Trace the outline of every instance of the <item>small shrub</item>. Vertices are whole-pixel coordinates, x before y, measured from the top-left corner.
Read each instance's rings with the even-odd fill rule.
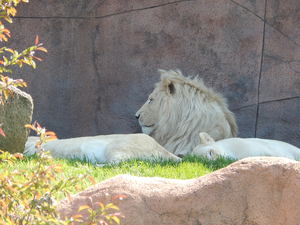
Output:
[[[73,177],[66,180],[57,180],[56,175],[61,172],[61,166],[55,164],[52,158],[42,147],[43,144],[52,139],[56,138],[55,133],[42,128],[37,122],[31,125],[25,125],[36,132],[40,137],[36,144],[38,151],[37,155],[39,158],[37,165],[31,170],[15,170],[12,172],[5,172],[0,174],[0,224],[14,225],[17,224],[21,225],[30,224],[34,225],[53,224],[60,224],[64,225],[82,221],[80,212],[84,210],[88,210],[88,216],[86,224],[99,224],[104,225],[113,224],[119,224],[122,216],[119,211],[118,207],[112,203],[105,204],[97,203],[95,208],[90,208],[87,206],[81,206],[78,213],[68,220],[59,219],[56,210],[55,200],[53,196],[60,192],[70,199],[70,194],[65,189],[71,185],[76,187],[76,183],[81,179],[86,178],[95,183],[92,177]],[[5,163],[9,166],[18,160],[23,160],[23,155],[19,153],[12,155],[7,152],[0,151],[0,163]],[[117,198],[124,198],[124,196],[117,196]]]
[[[27,65],[36,68],[36,64],[35,60],[42,61],[42,59],[34,55],[38,51],[47,52],[46,48],[43,47],[39,40],[39,36],[36,36],[33,46],[27,48],[21,51],[18,51],[11,48],[5,46],[0,48],[0,104],[4,104],[6,101],[12,94],[11,87],[25,87],[27,86],[26,82],[21,79],[14,79],[8,76],[13,76],[13,66],[17,66],[22,67],[23,65]],[[0,0],[0,42],[7,42],[11,36],[11,32],[5,27],[4,21],[12,23],[12,17],[16,15],[17,11],[15,7],[21,3],[26,3],[30,0]],[[0,134],[5,136],[5,133],[0,126]],[[0,121],[1,126],[6,121]]]
[[[120,210],[118,206],[117,206],[113,203],[112,202],[117,199],[121,200],[127,197],[123,195],[119,195],[113,197],[111,202],[105,205],[103,203],[99,202],[93,203],[94,207],[91,207],[87,205],[80,206],[78,209],[78,214],[73,216],[72,219],[75,219],[83,225],[88,225],[92,224],[99,225],[120,224],[120,218],[125,217],[119,212]],[[81,220],[83,211],[87,211],[88,216],[87,217],[86,221]]]
[[[66,181],[61,181],[57,182],[55,178],[56,173],[59,173],[61,170],[60,166],[53,164],[52,158],[47,153],[42,150],[41,145],[50,139],[55,137],[53,132],[48,132],[37,124],[29,125],[39,133],[40,139],[36,146],[40,150],[38,154],[39,158],[39,162],[33,170],[16,170],[9,173],[4,171],[4,173],[0,174],[0,224],[58,224],[66,224],[66,222],[58,220],[55,209],[53,194],[58,191],[62,191],[66,185],[72,185],[72,183],[76,182],[76,179],[70,179]],[[1,151],[0,160],[3,163],[11,164],[18,160],[23,159],[21,154],[10,155],[9,153]]]

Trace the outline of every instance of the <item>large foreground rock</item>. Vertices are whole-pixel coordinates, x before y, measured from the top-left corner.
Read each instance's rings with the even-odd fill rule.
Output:
[[[0,123],[3,123],[2,128],[6,134],[6,138],[0,135],[0,149],[8,151],[11,153],[22,152],[24,151],[25,143],[27,139],[29,131],[23,126],[26,124],[30,124],[32,119],[33,108],[33,104],[32,99],[30,95],[16,88],[12,88],[14,94],[8,100],[4,105],[0,105]]]
[[[300,163],[295,161],[282,158],[257,158],[243,159],[225,168],[200,178],[188,180],[179,180],[156,178],[135,177],[127,175],[118,176],[98,184],[76,195],[71,200],[63,200],[59,206],[59,213],[64,216],[74,215],[80,205],[91,205],[96,202],[108,202],[111,196],[122,194],[126,195],[128,199],[115,203],[120,206],[122,212],[126,217],[121,224],[134,225],[237,225],[295,225],[300,224]]]

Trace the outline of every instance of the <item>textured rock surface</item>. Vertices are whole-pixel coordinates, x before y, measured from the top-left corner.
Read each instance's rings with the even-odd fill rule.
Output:
[[[76,214],[79,205],[91,205],[97,202],[109,202],[111,196],[122,194],[128,196],[125,200],[114,203],[119,205],[122,213],[127,217],[120,224],[137,225],[194,225],[198,224],[205,225],[285,225],[294,225],[299,224],[300,216],[300,163],[295,161],[282,158],[260,158],[249,158],[236,162],[225,168],[208,175],[193,180],[177,180],[158,178],[146,178],[123,175],[107,180],[73,196],[71,201],[63,200],[59,205],[59,211],[62,216]]]
[[[3,150],[9,151],[10,153],[23,152],[29,131],[23,126],[26,124],[30,124],[32,119],[33,108],[33,104],[32,99],[30,95],[16,88],[12,88],[14,94],[8,100],[4,105],[0,105],[0,120],[3,125],[2,127],[5,133],[6,137],[0,136],[0,149]]]
[[[266,121],[262,111],[270,110],[273,104],[286,100],[295,105],[300,97],[300,29],[299,18],[300,0],[270,0],[266,1],[240,0],[198,0],[194,1],[184,0],[131,0],[119,1],[79,0],[75,5],[72,1],[50,0],[39,0],[23,6],[19,11],[20,16],[12,26],[16,46],[20,47],[32,42],[35,34],[39,34],[49,51],[45,61],[33,72],[28,70],[24,77],[29,83],[29,90],[36,103],[34,118],[50,129],[56,131],[59,137],[65,137],[100,134],[141,132],[133,115],[146,99],[158,77],[157,68],[169,69],[179,68],[186,74],[199,74],[207,84],[224,94],[228,99],[230,107],[237,115],[238,124],[240,128],[240,136],[249,137],[262,135],[267,138],[274,138],[300,145],[300,135],[294,136],[294,131],[288,128],[300,123],[300,111],[295,108],[289,111],[290,117],[284,118],[285,122],[279,121],[277,111],[270,114]],[[273,126],[280,126],[288,133],[278,133],[273,130]],[[282,111],[287,110],[278,106],[276,110]]]
[[[300,110],[300,98],[271,102],[265,103],[260,105],[259,114],[258,127],[258,131],[257,135],[263,138],[267,138],[271,136],[275,139],[281,139],[286,140],[288,139],[290,143],[295,145],[299,145],[300,129],[300,124],[299,119],[300,115],[297,113],[293,113]],[[289,121],[297,121],[294,123],[289,123]]]

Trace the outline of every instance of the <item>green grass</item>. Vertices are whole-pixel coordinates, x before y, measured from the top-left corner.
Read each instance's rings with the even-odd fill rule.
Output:
[[[55,159],[54,162],[62,166],[62,172],[57,175],[57,180],[65,180],[74,177],[84,175],[91,175],[97,183],[104,180],[120,174],[128,174],[136,176],[157,177],[161,177],[177,179],[189,179],[198,177],[212,172],[213,171],[226,166],[233,162],[232,160],[221,158],[217,160],[213,161],[203,158],[189,156],[184,158],[182,162],[178,163],[167,161],[146,161],[134,160],[128,161],[115,165],[109,165],[102,167],[97,167],[89,163],[76,160],[71,160]],[[0,174],[4,171],[12,171],[16,169],[21,170],[32,170],[37,165],[38,159],[35,157],[29,157],[10,165],[6,163],[0,164]],[[91,180],[84,178],[86,179],[80,179],[80,183],[78,185],[80,190],[83,190],[91,185]],[[76,192],[75,187],[68,187],[68,191],[72,193]],[[58,196],[60,199],[62,196]]]

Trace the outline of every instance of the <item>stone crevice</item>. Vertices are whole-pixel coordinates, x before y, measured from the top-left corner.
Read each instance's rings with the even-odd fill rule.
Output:
[[[69,16],[64,17],[60,16],[54,17],[31,17],[17,16],[14,18],[25,19],[84,19],[88,20],[93,19],[101,19],[130,13],[140,11],[156,8],[174,4],[176,4],[184,2],[199,1],[197,0],[178,0],[180,1],[175,1],[157,5],[141,8],[132,9],[105,15],[101,16],[94,16],[92,17],[88,16],[68,17]],[[294,44],[300,48],[300,44],[299,44],[286,34],[272,25],[266,21],[266,18],[263,18],[248,8],[237,2],[233,0],[229,0],[229,1],[243,9],[247,11],[278,32]]]
[[[237,2],[233,0],[228,0],[231,2],[243,9],[247,11],[252,14],[263,22],[267,25],[271,27],[294,44],[299,47],[300,47],[300,44],[299,44],[286,34],[277,28],[275,27],[267,21],[266,16],[264,16],[264,18],[260,16],[248,8]],[[265,12],[266,10],[266,4],[265,6]]]
[[[233,0],[228,0],[233,3],[241,8],[242,8],[247,11],[249,12],[264,22],[265,22],[265,19],[260,16],[248,8],[237,2]]]
[[[177,0],[179,1],[175,1],[162,4],[151,6],[143,8],[138,8],[129,10],[125,10],[125,11],[112,14],[102,16],[105,17],[103,18],[108,17],[118,15],[130,13],[138,11],[148,10],[149,9],[161,7],[169,5],[177,4],[179,3],[186,2],[197,1],[195,0]]]
[[[243,220],[242,224],[247,224],[248,218],[249,203],[248,196],[246,195],[242,196],[244,197],[245,206],[243,212]]]
[[[175,1],[157,5],[150,6],[148,7],[132,9],[114,13],[101,16],[95,16],[89,17],[84,16],[74,17],[64,17],[60,16],[56,17],[25,17],[17,16],[14,18],[19,18],[24,19],[28,18],[33,19],[101,19],[114,16],[126,14],[138,11],[148,10],[149,9],[161,7],[169,5],[178,4],[178,3],[195,1],[197,0],[177,0],[179,1]]]
[[[96,61],[98,57],[97,58],[96,43],[97,33],[99,33],[99,25],[97,25],[95,31],[93,32],[92,45],[92,52],[93,58],[92,56],[93,66],[95,70],[96,80],[97,84],[101,78],[101,75]],[[98,113],[101,109],[101,96],[99,95],[97,99],[96,105],[95,122],[96,132],[100,131],[99,130],[99,125],[100,123],[98,119]]]
[[[265,21],[266,23],[266,25],[270,26],[272,28],[276,31],[280,33],[280,34],[291,42],[298,47],[300,47],[300,44],[299,44],[289,36],[280,30],[275,27],[269,23],[267,22],[269,21]]]
[[[265,37],[266,19],[267,4],[267,0],[265,0],[264,20],[263,33],[262,42],[261,57],[260,68],[258,77],[257,94],[257,104],[256,117],[255,124],[254,137],[258,136],[257,135],[258,120],[259,116],[260,96],[260,85],[261,81],[262,71],[264,56]]]
[[[260,102],[259,104],[265,104],[274,102],[278,102],[283,101],[296,99],[300,98],[300,96],[295,96],[286,98],[278,99],[277,99],[265,101]],[[235,111],[250,107],[258,105],[255,102],[255,104],[251,104],[243,106],[236,108],[231,109],[234,111]]]
[[[234,108],[231,110],[235,111],[243,109],[254,106],[258,105],[255,103],[256,104],[251,104],[242,106],[240,107]]]
[[[275,102],[283,101],[296,99],[300,98],[300,96],[293,96],[295,97],[291,97],[279,99],[264,101],[260,102],[260,104],[265,104]]]

